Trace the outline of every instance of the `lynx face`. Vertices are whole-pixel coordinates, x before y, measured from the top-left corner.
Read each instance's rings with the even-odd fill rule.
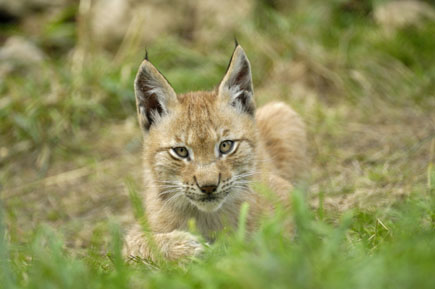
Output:
[[[235,198],[247,189],[249,181],[255,170],[256,135],[254,114],[255,108],[249,62],[242,48],[238,45],[234,52],[227,72],[218,89],[212,92],[197,92],[177,95],[167,81],[147,59],[143,61],[136,78],[135,87],[139,121],[144,132],[145,158],[151,171],[154,184],[158,189],[160,198],[172,206],[182,208],[192,205],[201,211],[212,212],[221,208],[229,198]]]

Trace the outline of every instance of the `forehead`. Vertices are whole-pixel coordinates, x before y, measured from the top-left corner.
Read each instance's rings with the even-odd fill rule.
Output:
[[[213,142],[222,137],[225,137],[230,131],[228,126],[230,117],[222,108],[216,96],[215,92],[194,92],[178,96],[179,104],[175,113],[173,126],[177,128],[174,134],[177,142],[189,144],[202,144],[206,145],[209,142]]]

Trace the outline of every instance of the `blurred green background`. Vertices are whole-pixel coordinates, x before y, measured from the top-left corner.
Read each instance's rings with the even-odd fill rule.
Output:
[[[435,127],[435,5],[433,1],[332,0],[224,0],[150,1],[128,0],[0,0],[0,281],[7,288],[353,288],[435,288],[435,254],[435,172],[433,168]],[[127,267],[118,260],[120,234],[135,218],[128,196],[141,191],[141,132],[137,124],[133,88],[135,74],[147,48],[151,62],[167,77],[177,92],[213,89],[223,76],[234,46],[234,36],[244,48],[251,62],[257,105],[276,100],[285,101],[301,114],[307,125],[312,163],[309,186],[303,189],[305,198],[296,194],[294,211],[273,216],[252,239],[246,241],[229,236],[214,244],[201,260],[179,266],[165,262]],[[298,234],[290,239],[284,236],[282,224],[290,220],[295,224]]]

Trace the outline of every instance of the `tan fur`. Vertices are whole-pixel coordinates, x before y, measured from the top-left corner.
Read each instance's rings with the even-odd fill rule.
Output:
[[[278,102],[273,102],[258,110],[256,116],[258,130],[269,154],[273,159],[274,173],[287,180],[294,180],[303,173],[307,165],[306,146],[306,137],[305,126],[299,115],[286,104]]]
[[[245,202],[249,203],[248,231],[254,230],[259,216],[274,207],[266,205],[264,198],[253,190],[250,183],[255,182],[264,183],[272,189],[282,201],[288,200],[288,195],[292,188],[290,182],[297,173],[304,169],[306,162],[306,145],[304,124],[297,114],[284,103],[272,103],[261,108],[253,115],[254,104],[249,62],[240,46],[237,45],[228,70],[218,89],[210,92],[195,92],[177,95],[153,66],[146,59],[142,64],[136,79],[136,92],[140,125],[144,130],[144,174],[145,190],[143,195],[147,218],[154,244],[161,255],[170,260],[174,260],[199,254],[203,249],[197,238],[188,231],[189,220],[194,220],[198,231],[206,240],[212,240],[216,233],[226,228],[232,229],[236,228],[241,204]],[[150,242],[141,228],[137,226],[126,235],[123,256],[155,259],[155,253],[151,249]],[[216,201],[201,201],[202,195],[200,187],[209,184],[218,184],[218,188],[214,194]],[[228,155],[222,155],[217,149],[220,142],[225,140],[235,140],[236,148],[234,152]],[[177,159],[169,151],[176,146],[188,146],[191,159]],[[241,90],[245,99],[238,102]],[[160,104],[155,103],[156,98]]]

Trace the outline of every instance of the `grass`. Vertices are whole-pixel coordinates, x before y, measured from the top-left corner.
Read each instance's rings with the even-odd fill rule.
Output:
[[[312,1],[282,1],[256,1],[250,16],[239,25],[219,34],[219,39],[185,38],[184,34],[168,33],[146,44],[152,61],[166,76],[178,92],[200,89],[212,89],[223,75],[232,50],[232,39],[235,34],[251,60],[258,106],[275,99],[288,102],[302,115],[307,124],[312,162],[310,186],[293,193],[294,208],[291,212],[277,211],[275,215],[263,220],[261,229],[252,236],[244,236],[243,224],[235,234],[223,234],[200,258],[180,264],[163,262],[127,265],[119,258],[122,234],[142,210],[136,205],[141,187],[141,133],[137,125],[132,82],[144,52],[140,37],[134,33],[127,33],[121,45],[105,49],[92,42],[86,14],[72,4],[42,22],[37,31],[19,23],[0,29],[2,37],[20,34],[35,40],[49,57],[38,67],[22,67],[0,80],[0,288],[315,288],[433,288],[435,265],[435,171],[434,167],[435,133],[435,61],[434,22],[428,21],[398,29],[394,34],[387,34],[372,18],[372,9],[383,1],[365,1],[363,6],[344,6],[354,1]],[[291,223],[295,233],[288,237],[286,229]]]
[[[27,246],[12,248],[9,262],[3,262],[2,273],[15,272],[2,277],[8,288],[202,288],[262,288],[266,287],[283,288],[430,288],[434,285],[433,270],[434,249],[433,200],[414,198],[392,209],[387,213],[355,211],[347,212],[333,225],[318,219],[307,206],[301,194],[294,194],[294,210],[292,214],[280,212],[272,218],[264,220],[261,230],[248,239],[238,236],[224,235],[208,250],[202,258],[182,265],[164,263],[156,264],[141,264],[126,266],[120,258],[121,239],[118,226],[112,224],[110,228],[111,236],[107,257],[95,253],[91,246],[83,256],[76,256],[67,250],[58,235],[48,228],[40,228]],[[289,238],[282,220],[293,220],[296,233],[294,237]],[[2,242],[2,254],[5,248]]]

